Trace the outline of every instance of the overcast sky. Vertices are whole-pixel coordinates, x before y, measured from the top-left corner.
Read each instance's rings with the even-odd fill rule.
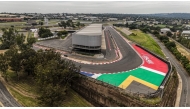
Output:
[[[0,1],[0,12],[16,12],[25,13],[23,12],[30,13],[35,13],[33,12],[40,13],[89,13],[119,13],[136,14],[140,14],[159,13],[190,13],[190,1],[119,1],[102,1],[104,2],[98,1],[90,1],[92,2],[84,1],[73,1],[69,2],[65,1],[10,1],[4,2],[6,1]]]

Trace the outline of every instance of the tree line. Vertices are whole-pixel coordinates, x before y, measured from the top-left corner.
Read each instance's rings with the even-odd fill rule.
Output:
[[[66,21],[62,21],[59,23],[58,24],[59,26],[63,28],[63,26],[65,30],[67,26],[68,27],[73,27],[73,28],[82,26],[82,27],[86,25],[79,23],[81,22],[77,22],[75,25],[74,22],[72,20],[68,20]]]
[[[80,71],[80,66],[76,66],[75,64],[70,61],[65,60],[61,58],[61,54],[60,53],[56,53],[53,49],[42,51],[44,50],[40,50],[36,51],[32,49],[32,45],[36,42],[35,38],[27,38],[27,43],[24,43],[26,37],[22,34],[18,34],[13,28],[10,29],[3,29],[3,36],[1,39],[2,43],[1,45],[2,49],[5,49],[5,45],[6,45],[6,49],[8,49],[5,53],[1,54],[0,55],[0,70],[2,74],[6,81],[8,81],[7,72],[8,69],[13,71],[16,75],[16,79],[18,82],[21,78],[20,77],[24,75],[24,78],[21,79],[27,79],[28,77],[32,77],[38,90],[39,96],[37,99],[40,106],[60,106],[63,101],[67,95],[67,91],[70,86],[70,82],[75,78]],[[11,42],[12,43],[4,44],[7,42]]]
[[[190,49],[190,39],[187,39],[183,37],[179,37],[179,38],[174,37],[174,39],[187,48]]]
[[[187,57],[182,55],[181,52],[178,51],[176,46],[175,42],[171,41],[169,41],[169,38],[165,36],[161,36],[155,32],[151,32],[162,42],[163,42],[168,49],[176,58],[180,63],[181,61],[181,63],[188,73],[190,74],[190,65],[189,61]]]

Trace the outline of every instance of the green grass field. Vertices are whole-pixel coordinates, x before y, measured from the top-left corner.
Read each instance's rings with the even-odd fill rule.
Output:
[[[48,24],[56,24],[61,21],[58,19],[52,19],[54,20],[49,20]]]
[[[10,28],[13,24],[15,28],[21,28],[25,27],[26,22],[7,22],[5,23],[0,23],[0,29],[3,28]]]
[[[154,25],[154,27],[159,27],[164,28],[168,25],[157,24],[159,25]],[[174,26],[169,26],[171,28]]]
[[[135,33],[128,36],[123,32],[122,33],[121,28],[117,28],[117,29],[123,36],[132,41],[140,45],[156,54],[164,58],[165,58],[165,56],[162,51],[159,45],[147,34],[142,32],[143,31],[137,30],[131,30],[131,32]]]

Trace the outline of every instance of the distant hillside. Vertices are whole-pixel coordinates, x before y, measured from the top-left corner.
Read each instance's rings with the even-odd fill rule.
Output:
[[[154,17],[158,17],[171,18],[179,18],[186,19],[190,19],[190,13],[160,13],[158,14],[139,14],[142,16],[147,16]]]

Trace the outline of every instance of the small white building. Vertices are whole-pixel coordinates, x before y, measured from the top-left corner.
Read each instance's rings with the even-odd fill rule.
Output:
[[[66,18],[71,20],[75,17],[72,16],[66,16]]]
[[[154,21],[153,24],[159,24],[159,22],[158,21]]]
[[[37,32],[39,30],[37,29],[30,29],[31,32]]]
[[[171,32],[172,31],[168,28],[162,28],[160,31],[162,35],[163,33],[165,36],[167,32]]]
[[[190,39],[190,30],[184,30],[181,34],[181,36],[187,38],[185,39]]]
[[[186,29],[190,29],[190,25],[186,25],[185,27]]]
[[[130,25],[134,23],[136,21],[127,21],[124,23]]]
[[[111,21],[117,21],[119,19],[115,18],[109,18],[106,20]]]
[[[117,24],[125,24],[122,22],[117,22]]]

